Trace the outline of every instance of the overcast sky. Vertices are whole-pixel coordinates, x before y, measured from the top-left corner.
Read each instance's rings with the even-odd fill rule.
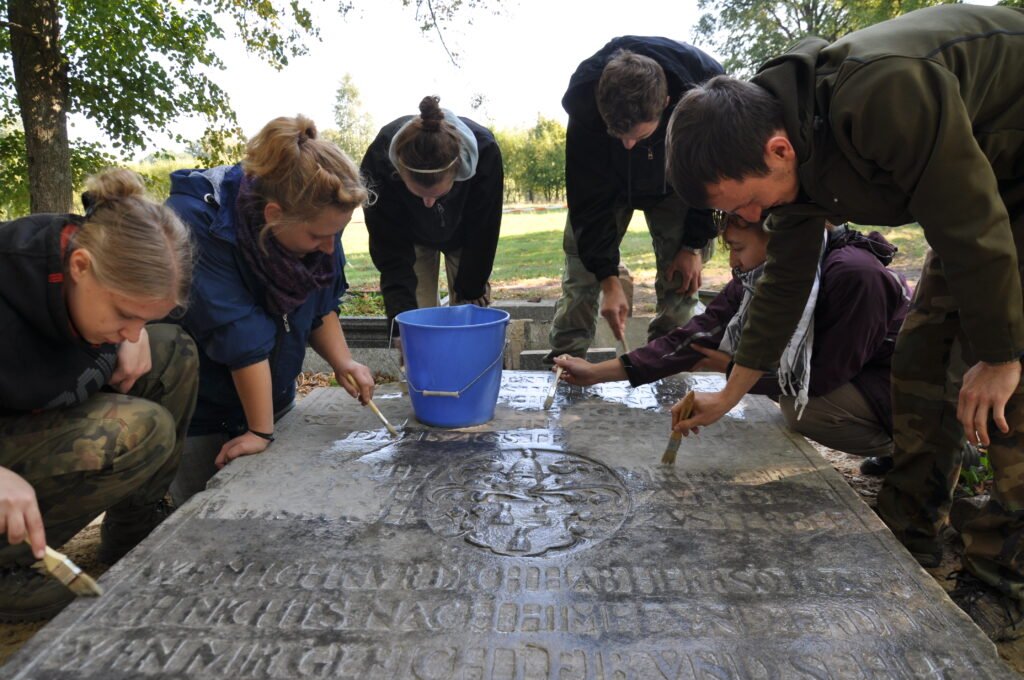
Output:
[[[440,95],[444,107],[497,128],[533,125],[539,115],[566,121],[560,102],[569,78],[579,62],[593,54],[611,38],[620,35],[660,35],[691,43],[698,14],[696,0],[490,0],[502,13],[463,12],[456,26],[446,26],[444,36],[450,48],[459,53],[459,66],[452,65],[435,33],[421,33],[412,7],[403,7],[400,0],[354,0],[357,7],[343,17],[336,12],[337,1],[328,0],[317,10],[322,41],[309,43],[309,54],[294,60],[280,73],[247,54],[235,39],[214,46],[227,67],[212,76],[227,91],[246,136],[252,136],[272,117],[302,113],[309,116],[322,128],[333,127],[334,94],[343,75],[349,72],[361,95],[363,104],[378,127],[399,116],[416,113],[419,100],[428,93]],[[197,139],[206,125],[184,121],[175,129]],[[75,133],[97,140],[88,122],[79,121]],[[474,112],[469,106],[476,95],[484,96],[485,106]],[[155,147],[139,153],[140,157],[171,143],[159,137]]]
[[[215,46],[227,69],[213,73],[214,80],[227,90],[246,136],[254,135],[266,121],[280,115],[308,114],[322,129],[333,126],[334,94],[343,75],[348,72],[359,89],[363,104],[378,127],[399,116],[416,113],[419,100],[430,93],[440,95],[443,106],[496,127],[530,126],[539,114],[566,121],[560,102],[569,78],[578,63],[601,48],[610,38],[624,34],[660,35],[690,42],[697,15],[696,2],[656,0],[492,0],[491,4],[502,9],[499,15],[479,11],[471,13],[474,23],[445,28],[444,37],[450,48],[459,53],[460,67],[451,64],[435,33],[421,33],[412,7],[402,7],[401,0],[355,0],[356,8],[343,18],[335,11],[336,2],[328,0],[319,12],[321,43],[309,42],[309,54],[294,60],[280,73],[244,52],[236,40]],[[191,138],[200,137],[204,124],[184,121],[175,128]],[[79,120],[73,132],[96,139],[87,122]],[[485,97],[484,109],[474,112],[469,108],[475,94]],[[171,146],[162,137],[157,145]]]

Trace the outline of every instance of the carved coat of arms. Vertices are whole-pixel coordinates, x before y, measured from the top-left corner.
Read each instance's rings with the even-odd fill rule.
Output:
[[[462,537],[469,543],[505,556],[537,556],[552,551],[564,552],[591,545],[613,534],[628,515],[631,504],[628,492],[619,477],[608,467],[592,459],[558,450],[523,448],[490,452],[456,462],[441,471],[426,490],[427,520],[435,532],[447,537]]]

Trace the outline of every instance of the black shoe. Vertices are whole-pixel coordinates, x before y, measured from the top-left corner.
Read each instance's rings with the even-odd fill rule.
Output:
[[[30,566],[12,566],[0,567],[0,623],[23,623],[51,618],[57,614],[75,598],[74,593],[58,580],[40,573]]]
[[[109,565],[113,564],[126,554],[145,538],[165,519],[173,512],[174,506],[166,497],[153,505],[127,514],[127,516],[115,516],[108,512],[101,526],[101,540],[97,556],[99,561]]]
[[[912,536],[905,535],[901,536],[897,532],[897,537],[919,564],[925,569],[940,567],[944,554],[943,539],[938,536],[919,535],[914,531]]]
[[[862,475],[877,476],[883,476],[893,468],[894,464],[892,456],[866,457],[862,462],[859,469]]]
[[[951,598],[978,626],[994,642],[1006,642],[1024,637],[1024,610],[1020,601],[1007,595],[964,570],[951,573],[947,578],[955,578],[958,584],[949,594]]]
[[[961,465],[965,468],[970,468],[979,467],[981,464],[981,458],[982,452],[975,446],[969,442],[965,442],[962,448],[962,458]]]

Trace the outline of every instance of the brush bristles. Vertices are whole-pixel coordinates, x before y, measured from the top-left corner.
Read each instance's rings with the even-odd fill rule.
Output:
[[[77,578],[70,583],[66,583],[69,589],[78,596],[85,596],[94,597],[102,595],[102,589],[94,579],[84,572],[80,572]]]
[[[98,585],[95,580],[85,573],[67,556],[47,546],[44,559],[34,565],[38,570],[55,578],[67,587],[78,596],[97,596],[102,594],[102,590]]]
[[[678,451],[680,447],[682,437],[680,433],[673,432],[671,436],[668,444],[663,454],[661,461],[662,464],[672,465],[675,463]]]
[[[545,399],[543,406],[543,410],[549,410],[553,404],[555,394],[549,394]]]

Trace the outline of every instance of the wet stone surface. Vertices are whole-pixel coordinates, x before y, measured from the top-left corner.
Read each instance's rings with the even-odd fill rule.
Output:
[[[690,387],[711,388],[716,379],[697,376],[631,390],[625,383],[584,389],[562,385],[551,411],[541,411],[549,375],[506,372],[496,418],[485,426],[442,431],[417,424],[406,398],[385,388],[376,402],[394,424],[407,420],[400,439],[392,441],[372,415],[339,390],[316,391],[279,424],[277,443],[263,455],[237,460],[100,581],[108,591],[100,600],[75,602],[0,669],[0,676],[18,678],[294,678],[550,680],[860,678],[1013,678],[986,639],[916,564],[833,470],[802,440],[787,433],[773,403],[750,397],[720,424],[684,441],[674,468],[658,464],[667,440],[668,408]]]

